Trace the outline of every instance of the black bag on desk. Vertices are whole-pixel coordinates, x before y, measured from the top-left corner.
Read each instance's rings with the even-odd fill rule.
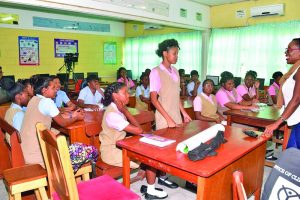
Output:
[[[262,200],[293,200],[300,199],[300,150],[294,148],[290,148],[283,152],[282,152],[280,156],[270,174],[265,184],[262,196]]]
[[[188,152],[188,158],[193,161],[201,160],[205,158],[207,156],[213,156],[217,155],[217,152],[215,152],[215,148],[216,149],[222,144],[226,142],[226,141],[224,138],[224,132],[222,131],[218,131],[217,135],[215,136],[209,144],[203,143],[202,143],[196,148],[191,151]]]

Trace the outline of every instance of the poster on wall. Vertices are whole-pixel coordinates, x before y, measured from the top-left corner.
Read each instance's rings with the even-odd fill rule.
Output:
[[[64,57],[66,53],[78,53],[78,40],[64,39],[54,39],[54,49],[55,57]]]
[[[116,42],[105,42],[104,45],[104,64],[116,64],[117,62],[117,46]]]
[[[37,37],[19,36],[18,35],[19,51],[19,64],[22,65],[39,65],[39,38]]]

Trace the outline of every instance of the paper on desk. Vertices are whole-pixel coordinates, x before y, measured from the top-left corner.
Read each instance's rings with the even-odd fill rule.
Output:
[[[212,126],[199,133],[188,139],[177,144],[176,151],[180,151],[183,153],[188,153],[185,151],[190,151],[194,149],[200,145],[202,143],[204,143],[208,141],[217,135],[218,131],[224,131],[225,129],[225,127],[221,124],[216,124]]]

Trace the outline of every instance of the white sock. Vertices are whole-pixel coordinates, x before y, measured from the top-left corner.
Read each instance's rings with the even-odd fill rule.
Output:
[[[148,183],[147,192],[147,193],[158,197],[161,198],[168,196],[166,195],[168,194],[164,191],[160,191],[155,189],[155,185],[153,184],[154,185],[149,185]]]

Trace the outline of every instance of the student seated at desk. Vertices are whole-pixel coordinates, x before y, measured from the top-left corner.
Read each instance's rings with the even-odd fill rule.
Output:
[[[140,110],[148,110],[148,105],[151,103],[150,98],[150,90],[149,81],[149,77],[146,73],[142,73],[141,78],[140,76],[141,84],[136,89],[136,104],[135,108],[139,109]]]
[[[59,78],[56,76],[51,76],[51,77],[53,80],[54,86],[55,84],[55,89],[57,90],[56,97],[55,96],[54,101],[58,109],[59,108],[60,110],[69,111],[74,110],[76,109],[76,105],[72,103],[65,92],[61,90],[61,84]]]
[[[100,89],[99,78],[95,75],[91,75],[87,77],[87,81],[88,85],[80,91],[77,101],[78,101],[78,106],[82,108],[87,108],[91,109],[95,111],[98,111],[103,107],[102,100],[104,96],[104,94],[101,88]]]
[[[220,83],[221,87],[220,88],[216,94],[216,98],[218,103],[218,110],[222,115],[224,110],[225,111],[229,109],[240,109],[247,110],[258,109],[258,106],[254,105],[252,105],[252,101],[245,101],[238,93],[234,87],[234,77],[232,73],[227,71],[225,71],[221,73],[221,78]]]
[[[32,98],[34,96],[34,92],[33,85],[31,81],[31,79],[22,79],[17,81],[22,84],[22,86],[23,84],[28,94],[29,98]]]
[[[277,104],[277,96],[280,89],[280,84],[279,82],[281,78],[283,75],[283,73],[279,71],[275,72],[274,72],[272,76],[273,80],[274,80],[273,84],[269,86],[268,91],[268,104],[270,105]]]
[[[223,116],[218,112],[217,105],[216,97],[212,94],[214,90],[214,84],[212,80],[210,79],[206,79],[203,83],[203,92],[202,92],[194,99],[193,104],[194,109],[196,118],[198,120],[200,120],[212,122],[221,123],[221,121],[225,120]]]
[[[6,111],[4,119],[17,130],[20,131],[24,116],[25,112],[25,111],[24,107],[27,107],[28,101],[29,103],[30,98],[28,95],[26,88],[20,83],[14,83],[11,79],[11,84],[10,82],[9,87],[5,88],[11,98],[12,103],[9,109]]]
[[[104,114],[102,122],[102,127],[103,129],[99,136],[100,141],[101,143],[100,147],[101,155],[102,160],[106,163],[112,165],[120,167],[123,165],[122,158],[122,150],[116,147],[116,142],[125,138],[127,132],[137,135],[141,134],[144,132],[143,130],[135,119],[130,113],[127,109],[126,105],[129,101],[129,94],[126,85],[123,83],[116,82],[108,86],[105,91],[104,104],[107,107]],[[146,175],[148,186],[145,191],[145,195],[146,199],[162,199],[168,196],[166,192],[160,189],[155,188],[156,169],[148,166],[146,168]],[[130,160],[130,168],[139,168],[139,163],[134,162]]]
[[[246,101],[252,101],[253,103],[257,103],[259,102],[258,97],[259,97],[258,92],[259,84],[258,80],[256,83],[257,74],[255,71],[249,70],[251,71],[247,71],[247,72],[244,79],[244,83],[240,84],[236,89],[239,95]]]
[[[128,77],[127,76],[127,72],[126,68],[122,67],[121,66],[118,70],[117,75],[118,73],[117,82],[119,82],[124,83],[127,87],[129,89],[135,89],[135,85],[133,81]]]
[[[202,91],[201,81],[199,81],[199,76],[197,71],[196,70],[192,70],[190,74],[191,76],[191,81],[187,86],[187,91],[189,96],[193,96],[194,97],[201,93]]]
[[[56,95],[56,91],[54,83],[50,77],[37,77],[34,83],[35,96],[29,101],[24,117],[20,132],[21,137],[22,141],[21,145],[24,156],[25,162],[27,164],[39,163],[44,167],[44,163],[36,132],[36,123],[40,122],[44,124],[48,130],[51,128],[52,119],[59,125],[63,127],[67,126],[78,120],[83,120],[84,116],[83,111],[78,110],[69,114],[68,118],[64,118],[60,113],[53,100],[52,100]]]

